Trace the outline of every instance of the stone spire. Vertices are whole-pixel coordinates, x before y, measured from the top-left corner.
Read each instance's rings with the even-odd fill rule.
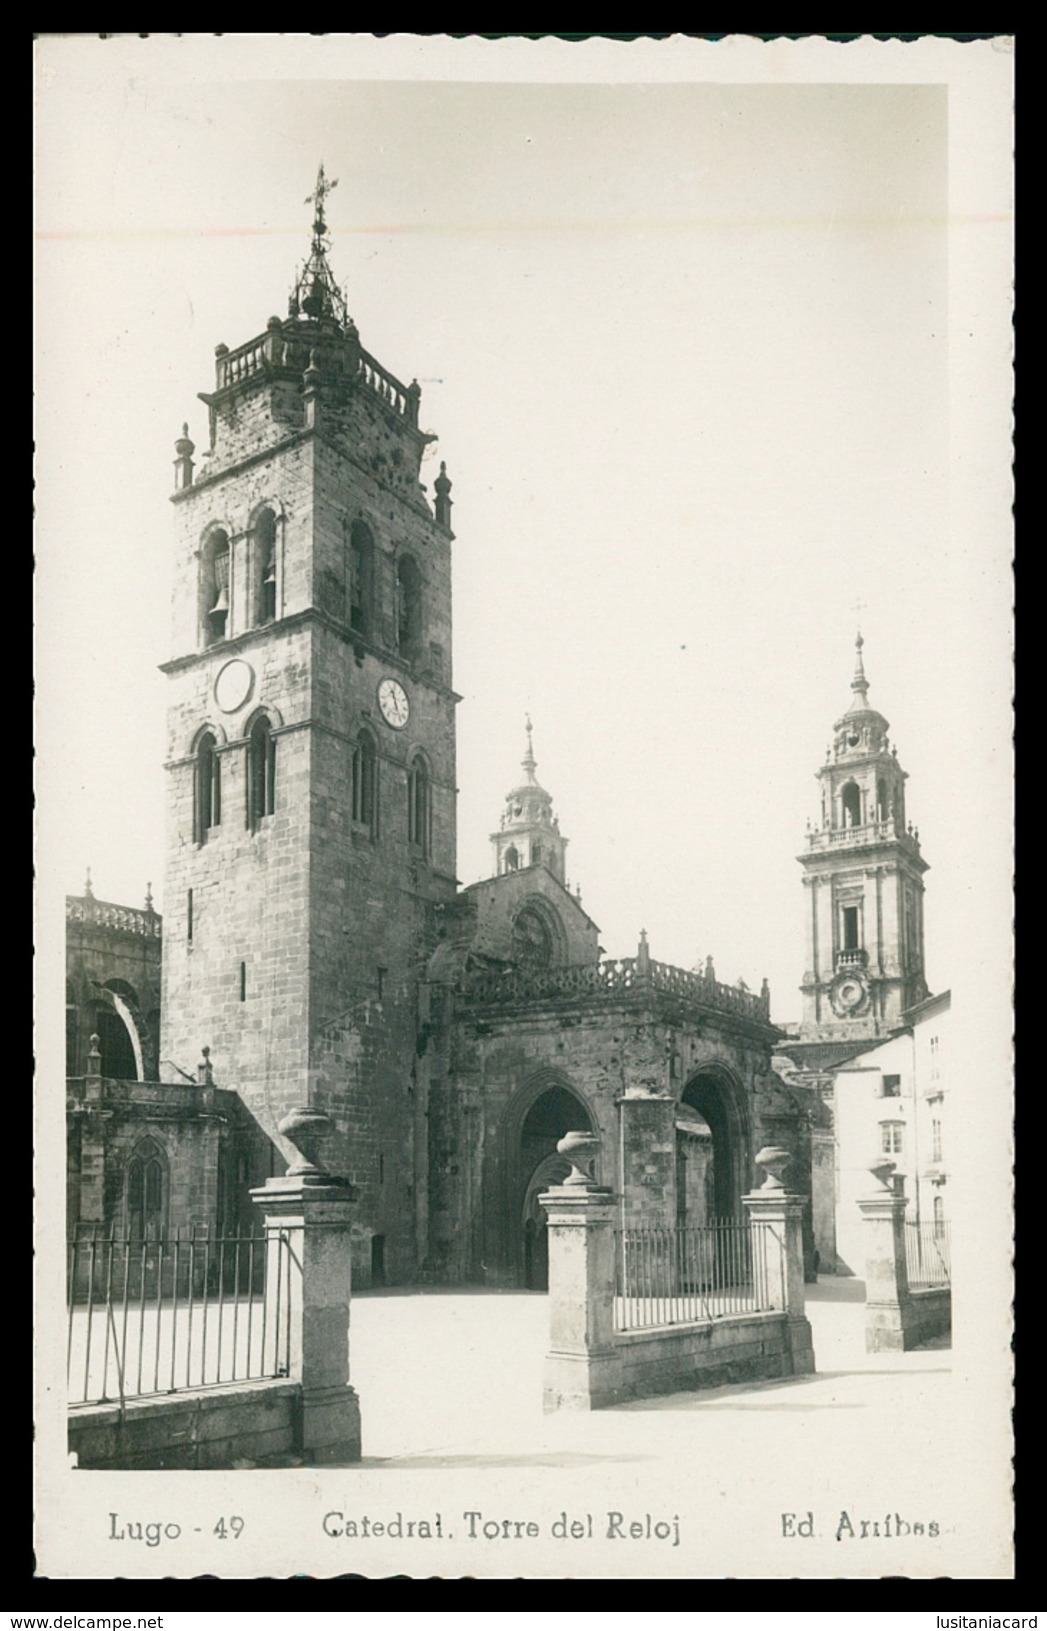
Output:
[[[525,772],[529,784],[536,785],[535,771],[536,767],[536,761],[534,756],[532,736],[533,728],[530,716],[525,715],[525,725],[527,740],[527,745],[525,755],[522,761],[522,767]]]
[[[848,712],[859,712],[868,710],[868,683],[864,670],[862,653],[864,642],[860,630],[856,633],[855,650],[855,669],[851,684],[851,688],[854,693],[854,699]]]

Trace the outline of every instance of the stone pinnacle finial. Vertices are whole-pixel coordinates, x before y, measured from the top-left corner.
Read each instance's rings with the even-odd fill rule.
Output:
[[[91,870],[88,866],[86,873],[84,889],[84,895],[86,899],[94,899],[91,875]]]
[[[533,752],[532,732],[533,728],[529,713],[525,718],[525,726],[527,737],[527,747],[522,766],[530,783],[534,783],[535,779],[536,762]]]
[[[145,910],[151,913],[154,909],[154,905],[151,886],[151,880],[147,884],[145,900]]]
[[[854,675],[851,684],[851,689],[856,693],[856,699],[863,707],[867,705],[867,698],[868,682],[864,670],[862,655],[864,641],[859,629],[856,636],[855,647],[856,655]]]

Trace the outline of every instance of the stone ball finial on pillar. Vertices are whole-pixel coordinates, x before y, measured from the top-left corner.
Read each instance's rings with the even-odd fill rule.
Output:
[[[331,1175],[320,1160],[320,1146],[332,1133],[333,1125],[329,1117],[322,1112],[309,1108],[298,1108],[290,1111],[278,1124],[277,1131],[298,1152],[298,1159],[289,1166],[287,1176],[314,1180],[322,1179],[326,1182],[332,1181]]]
[[[761,1190],[785,1190],[782,1175],[785,1169],[792,1161],[792,1153],[783,1147],[768,1146],[761,1149],[754,1158],[754,1163],[765,1175]]]
[[[587,1130],[570,1130],[557,1143],[557,1150],[571,1165],[571,1172],[564,1181],[564,1186],[578,1186],[597,1187],[593,1171],[600,1144],[599,1137]]]
[[[870,1164],[868,1169],[880,1189],[889,1191],[894,1188],[893,1177],[896,1167],[896,1162],[888,1158],[880,1157]]]

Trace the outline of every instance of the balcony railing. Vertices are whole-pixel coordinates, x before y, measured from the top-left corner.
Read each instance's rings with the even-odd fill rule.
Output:
[[[219,392],[276,369],[299,375],[309,365],[311,350],[308,334],[287,334],[277,328],[231,351],[219,352],[216,358],[216,387]],[[321,341],[319,363],[322,371],[328,365],[337,373],[349,368],[355,372],[355,378],[387,407],[413,425],[417,425],[420,391],[416,384],[409,388],[356,343],[351,345],[347,336],[340,346],[336,338],[331,351]]]
[[[892,820],[874,822],[852,827],[815,829],[806,834],[807,849],[840,849],[865,846],[877,842],[896,841],[906,845],[918,854],[920,850],[919,838],[912,832],[907,832]]]
[[[67,923],[82,923],[158,940],[162,938],[162,916],[151,910],[138,909],[85,897],[66,897],[66,913]]]
[[[469,1003],[496,1005],[575,997],[615,998],[627,993],[660,992],[681,996],[706,1008],[769,1024],[770,998],[766,990],[756,994],[737,986],[730,986],[703,975],[654,961],[628,958],[538,971],[520,969],[494,973],[475,973],[464,976],[459,992]]]
[[[837,951],[835,958],[835,966],[837,970],[847,968],[863,968],[867,966],[868,960],[867,950],[854,948]]]

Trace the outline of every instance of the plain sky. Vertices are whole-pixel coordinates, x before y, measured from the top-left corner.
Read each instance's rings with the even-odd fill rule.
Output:
[[[1007,532],[964,538],[950,502],[950,367],[958,333],[948,291],[957,215],[949,193],[949,102],[945,84],[502,83],[368,79],[350,52],[337,73],[308,56],[309,79],[259,49],[255,72],[213,42],[81,39],[45,42],[39,59],[37,136],[38,662],[41,710],[41,832],[54,890],[79,893],[88,864],[100,898],[140,904],[148,880],[163,907],[163,662],[169,655],[173,442],[184,419],[203,446],[215,344],[241,345],[281,312],[309,240],[309,194],[320,158],[339,185],[330,199],[331,259],[366,347],[400,378],[422,383],[422,419],[454,483],[454,670],[459,722],[459,876],[466,884],[490,871],[490,834],[517,773],[530,711],[538,766],[569,841],[568,870],[611,955],[629,955],[646,927],[654,957],[688,967],[711,952],[721,979],[771,980],[775,1019],[797,1017],[803,952],[799,853],[832,723],[848,704],[858,602],[872,704],[888,715],[927,860],[927,973],[933,990],[947,986],[968,910],[964,875],[1008,805],[1009,758],[998,728],[1007,694]],[[996,711],[985,729],[970,714],[980,700]]]

